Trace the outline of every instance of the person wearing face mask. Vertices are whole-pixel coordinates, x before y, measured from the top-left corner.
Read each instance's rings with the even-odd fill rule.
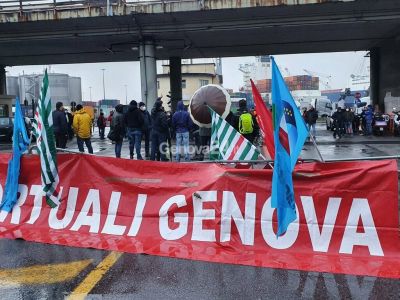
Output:
[[[151,116],[149,112],[147,111],[146,106],[144,102],[140,102],[139,105],[139,109],[141,110],[143,117],[144,123],[142,131],[142,136],[144,137],[145,145],[145,158],[148,159],[150,158],[150,138],[152,126]]]

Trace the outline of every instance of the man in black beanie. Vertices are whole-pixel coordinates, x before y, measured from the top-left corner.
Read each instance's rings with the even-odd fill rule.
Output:
[[[58,148],[62,148],[62,149],[66,148],[66,145],[68,137],[68,125],[62,102],[57,102],[56,104],[56,108],[57,109],[52,112],[53,124],[53,129],[55,137],[56,143],[56,147]]]
[[[141,151],[141,145],[142,131],[144,126],[144,122],[142,112],[138,108],[137,102],[134,100],[132,100],[129,105],[128,110],[124,116],[124,123],[127,130],[128,139],[129,141],[130,159],[133,159],[134,155],[134,149],[136,149],[137,159],[142,160]]]

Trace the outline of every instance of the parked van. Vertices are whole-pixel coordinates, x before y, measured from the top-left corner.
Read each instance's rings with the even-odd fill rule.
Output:
[[[326,117],[331,115],[332,111],[332,104],[330,100],[326,97],[318,97],[320,98],[316,98],[310,101],[310,104],[314,107],[318,114],[318,117]]]

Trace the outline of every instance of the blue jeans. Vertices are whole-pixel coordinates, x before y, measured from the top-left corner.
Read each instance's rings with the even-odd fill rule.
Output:
[[[116,158],[120,158],[121,156],[122,144],[122,140],[118,142],[115,142],[115,152]]]
[[[184,132],[182,133],[176,133],[176,147],[177,145],[176,154],[176,161],[178,162],[180,161],[181,147],[182,146],[183,146],[185,161],[190,161],[189,150],[189,132]]]
[[[92,147],[90,138],[84,138],[77,137],[77,142],[79,151],[81,152],[85,152],[83,144],[85,143],[86,147],[88,148],[88,152],[92,154],[93,154],[93,149]]]
[[[130,156],[133,157],[134,149],[135,148],[136,149],[137,159],[143,159],[141,155],[141,143],[142,131],[138,129],[134,128],[128,128],[128,132],[127,130],[129,143]]]
[[[315,122],[314,124],[309,124],[307,123],[308,130],[311,131],[313,137],[316,137],[316,126]]]
[[[151,139],[151,160],[156,160],[156,153],[157,155],[157,160],[161,159],[163,161],[167,161],[166,155],[167,141],[166,135],[154,130],[152,130]]]
[[[371,135],[372,133],[372,120],[367,120],[366,123],[367,135]]]

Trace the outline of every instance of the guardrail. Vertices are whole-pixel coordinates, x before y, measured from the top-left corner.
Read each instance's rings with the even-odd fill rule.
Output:
[[[180,0],[68,0],[70,1],[64,0],[2,0],[0,3],[0,13],[7,13],[18,12],[20,13],[36,11],[61,10],[70,9],[75,9],[93,7],[102,7],[106,8],[108,3],[109,7],[113,6],[122,6],[132,4],[160,3],[171,2],[176,2]]]
[[[107,0],[68,0],[70,1],[62,0],[2,0],[0,3],[0,13],[15,12],[20,12],[20,13],[40,10],[44,11],[48,10],[67,9],[71,9],[91,7],[107,7],[107,4],[111,6],[121,6],[129,4],[163,3],[168,2],[177,2],[181,0]]]
[[[248,164],[263,164],[274,163],[275,160],[265,159],[263,160],[206,160],[202,161],[180,162],[183,163],[193,163],[191,162],[200,163],[210,163],[231,164],[235,163]],[[380,160],[393,159],[400,160],[400,155],[389,155],[387,156],[380,156],[366,157],[348,158],[328,159],[324,159],[324,163],[331,162],[337,162],[358,161],[365,161],[376,160],[374,161]],[[56,148],[57,152],[62,152],[76,154],[94,155],[96,154],[91,154],[84,152],[80,152],[76,150],[72,150],[60,148]],[[299,159],[298,161],[299,163],[312,162],[321,162],[321,160],[309,158],[311,159]],[[37,146],[32,146],[29,150],[29,154],[32,154],[32,150],[37,150]]]

